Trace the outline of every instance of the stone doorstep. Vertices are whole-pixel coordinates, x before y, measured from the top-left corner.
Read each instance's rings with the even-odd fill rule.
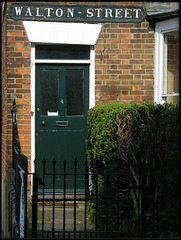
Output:
[[[55,209],[57,207],[63,208],[64,207],[63,198],[64,200],[64,195],[62,194],[55,194],[54,199],[54,205]],[[73,200],[69,201],[69,199],[74,199],[74,195],[72,194],[66,194],[65,198],[66,200],[65,206],[66,208],[69,207],[71,208],[74,207],[74,202]],[[44,201],[44,206],[51,207],[53,207],[53,194],[45,194],[44,197],[44,199],[52,199],[52,201]],[[83,201],[79,201],[79,199],[85,199],[85,195],[83,194],[77,194],[76,197],[76,208],[79,208],[80,205],[85,205],[85,202]],[[38,201],[38,206],[43,206],[43,201]],[[38,197],[38,199],[43,199],[43,195],[41,194],[39,194]],[[56,199],[62,199],[62,201],[56,201]]]
[[[57,208],[57,207],[62,208],[64,208],[64,204],[63,203],[59,201],[55,201],[54,203],[54,207]],[[74,202],[66,202],[65,207],[68,208],[66,207],[73,208],[74,206]],[[44,202],[44,206],[47,207],[52,207],[53,209],[53,202],[52,201],[50,202]],[[77,203],[76,201],[76,208],[79,208],[79,204],[84,204],[81,202],[82,203]],[[43,202],[38,202],[38,206],[43,206]]]
[[[64,194],[55,194],[54,196],[56,200],[56,198],[60,199],[64,199]],[[76,194],[76,199],[85,199],[85,194]],[[67,199],[74,199],[74,194],[66,194],[65,197]],[[48,198],[53,199],[53,194],[44,194],[44,198],[46,199]],[[43,199],[43,194],[38,194],[38,198],[41,199]]]

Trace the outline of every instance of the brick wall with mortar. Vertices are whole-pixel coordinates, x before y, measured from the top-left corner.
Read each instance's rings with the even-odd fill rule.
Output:
[[[6,156],[7,150],[7,75],[6,56],[6,44],[7,46],[6,39],[6,23],[7,25],[6,16],[6,7],[5,3],[1,2],[1,118],[1,144],[1,158],[2,174],[5,179],[7,178],[7,158],[6,160],[7,154]]]
[[[1,115],[1,167],[1,236],[2,238],[7,236],[8,232],[8,186],[8,176],[7,155],[7,147],[8,149],[7,142],[7,76],[6,55],[6,27],[7,23],[6,18],[7,11],[6,10],[6,3],[1,1]]]
[[[144,100],[150,102],[154,101],[154,48],[155,45],[154,34],[153,30],[149,30],[149,24],[145,21],[141,23],[104,23],[101,34],[95,48],[96,50],[96,61],[95,65],[96,73],[96,104],[101,104],[114,101],[130,103],[140,103]]]
[[[96,84],[95,88],[96,92],[95,96],[96,104],[101,104],[116,101],[130,103],[141,103],[144,99],[149,102],[154,102],[154,43],[154,32],[149,27],[149,23],[145,20],[141,23],[104,23],[98,40],[95,49],[95,74]],[[31,145],[31,110],[30,73],[31,69],[30,56],[31,45],[28,40],[22,21],[15,21],[8,16],[7,21],[7,83],[8,91],[7,100],[8,118],[7,122],[8,140],[8,166],[11,167],[12,161],[12,121],[11,112],[13,99],[16,99],[18,114],[18,126],[20,142],[22,147],[22,151],[28,158],[28,165],[30,171]],[[143,5],[143,2],[106,2],[103,4],[112,5],[118,4],[121,5]],[[78,4],[94,4],[97,6],[96,2],[81,2]],[[8,7],[13,3],[8,2]],[[53,2],[57,4],[61,4],[61,2]],[[76,2],[67,2],[70,4]]]
[[[18,128],[18,132],[21,146],[21,150],[28,158],[28,167],[30,171],[31,147],[31,107],[30,70],[30,59],[31,43],[29,43],[22,21],[15,21],[8,16],[7,21],[7,83],[7,88],[8,86],[7,95],[8,119],[8,155],[8,167],[11,167],[12,163],[12,119],[11,112],[13,101],[13,99],[16,99],[17,108],[18,114],[17,113]],[[12,3],[8,3],[8,9],[11,4]]]

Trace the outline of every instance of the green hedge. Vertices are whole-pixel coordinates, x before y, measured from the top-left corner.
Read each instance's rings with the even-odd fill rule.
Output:
[[[111,103],[109,104],[99,105],[89,110],[88,117],[88,132],[87,151],[90,167],[93,172],[96,165],[94,164],[96,160],[99,166],[99,170],[102,171],[106,166],[107,159],[111,168],[113,167],[115,158],[116,158],[118,145],[117,128],[117,117],[120,115],[124,116],[127,112],[132,110],[138,107],[137,105],[133,105],[117,103]]]
[[[139,172],[141,165],[144,174],[154,173],[154,180],[155,194],[156,214],[155,223],[157,236],[162,237],[174,237],[178,236],[179,228],[178,205],[179,187],[178,183],[179,171],[179,106],[170,104],[159,105],[153,104],[148,104],[144,102],[143,105],[114,103],[99,105],[89,110],[88,117],[88,129],[87,152],[89,166],[92,173],[101,173],[106,171],[106,165],[110,171],[124,173],[129,170],[132,174]],[[105,181],[100,175],[98,179],[99,195],[100,200],[104,206],[105,190]],[[89,209],[93,222],[95,211],[95,198],[91,199],[89,205]],[[112,180],[111,187],[109,192],[111,201],[114,201],[115,196],[114,180]],[[104,222],[102,211],[98,217],[99,222]],[[93,186],[92,197],[95,193],[95,179],[92,178]],[[132,210],[133,218],[136,214],[135,205]],[[112,220],[110,215],[110,224],[114,225]],[[115,227],[110,227],[113,231]]]

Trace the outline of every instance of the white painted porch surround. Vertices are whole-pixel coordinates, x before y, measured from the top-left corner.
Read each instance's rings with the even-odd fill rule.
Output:
[[[71,23],[53,22],[49,22],[29,21],[24,21],[23,23],[25,27],[29,41],[33,43],[40,43],[69,44],[90,45],[95,45],[99,36],[100,31],[102,26],[101,24],[97,24],[75,23]]]
[[[101,24],[74,23],[52,22],[28,21],[23,21],[24,26],[28,37],[29,42],[31,42],[31,172],[34,172],[34,164],[33,162],[35,158],[35,63],[50,63],[85,64],[89,64],[89,108],[94,107],[95,105],[95,53],[94,46],[98,40],[99,36],[102,26]],[[35,59],[35,44],[69,44],[86,45],[90,45],[90,60],[55,60],[47,59],[39,60]]]

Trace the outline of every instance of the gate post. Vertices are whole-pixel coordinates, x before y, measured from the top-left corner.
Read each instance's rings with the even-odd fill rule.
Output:
[[[38,175],[39,174],[35,173],[33,175],[33,188],[32,203],[32,237],[36,238],[37,236],[37,205],[38,189]]]
[[[25,215],[24,230],[24,235],[26,239],[27,235],[27,173],[25,173],[24,175],[23,173],[24,181],[24,197],[25,211]]]

